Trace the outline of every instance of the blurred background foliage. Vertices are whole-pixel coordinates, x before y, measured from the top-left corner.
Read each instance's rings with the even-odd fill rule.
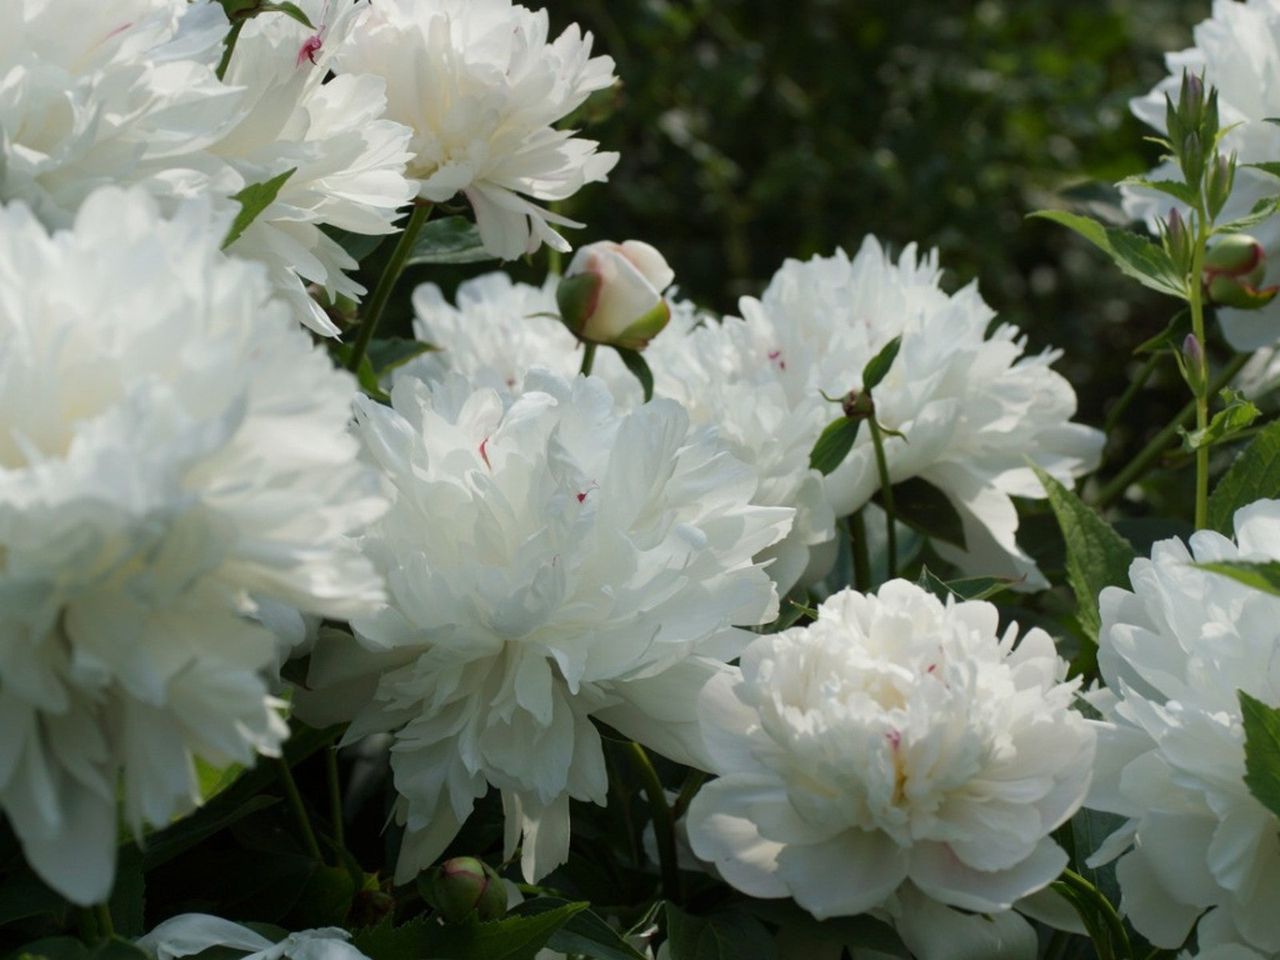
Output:
[[[1164,328],[1173,303],[1122,278],[1095,250],[1063,228],[1024,217],[1042,206],[1083,206],[1096,216],[1123,219],[1110,183],[1151,168],[1159,154],[1127,105],[1165,75],[1162,53],[1191,45],[1191,25],[1209,15],[1209,0],[545,0],[554,34],[575,20],[596,35],[597,50],[615,57],[621,85],[593,99],[572,122],[622,157],[608,184],[590,186],[557,209],[589,225],[568,235],[575,246],[596,239],[643,238],[664,250],[684,294],[716,312],[735,312],[738,297],[759,292],[784,259],[855,248],[871,232],[899,247],[911,242],[939,250],[952,289],[976,279],[988,303],[1026,332],[1032,352],[1052,346],[1066,350],[1057,367],[1078,389],[1082,420],[1098,426],[1139,365],[1132,348]],[[1170,361],[1114,429],[1101,477],[1115,473],[1185,402],[1185,389]],[[1144,508],[1167,516],[1187,513],[1185,472],[1169,474],[1169,503],[1155,486]],[[411,271],[405,286],[429,277],[447,287],[492,265]],[[511,265],[513,274],[537,282],[548,268],[545,253],[533,263]]]

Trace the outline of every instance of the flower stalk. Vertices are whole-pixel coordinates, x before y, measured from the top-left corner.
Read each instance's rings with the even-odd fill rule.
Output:
[[[893,579],[897,574],[896,513],[892,488],[884,447],[884,433],[873,414],[867,421],[871,432],[886,519],[886,527],[888,562],[888,579]]]
[[[276,759],[278,773],[288,802],[298,824],[303,841],[309,854],[318,862],[323,859],[319,844],[288,762],[283,756]]]
[[[414,204],[412,213],[378,282],[347,361],[347,369],[353,372],[358,371],[364,359],[392,292],[401,275],[423,227],[429,218],[433,207],[432,203],[419,201]]]
[[[1208,234],[1205,212],[1202,206],[1198,213],[1196,238],[1193,255],[1189,302],[1193,335],[1201,346],[1205,343],[1205,333],[1202,274]],[[1202,445],[1195,453],[1196,472],[1194,529],[1203,529],[1207,523],[1209,467],[1209,445]],[[1209,401],[1210,393],[1202,387],[1208,382],[1207,355],[1202,347],[1195,359],[1199,366],[1193,381],[1203,388],[1194,391],[1195,414],[1197,430],[1204,431],[1208,425]]]
[[[643,789],[648,800],[655,833],[655,839],[659,857],[663,895],[668,901],[678,903],[682,901],[678,871],[673,812],[667,802],[660,779],[644,747],[633,741],[627,746],[633,765],[640,776]]]

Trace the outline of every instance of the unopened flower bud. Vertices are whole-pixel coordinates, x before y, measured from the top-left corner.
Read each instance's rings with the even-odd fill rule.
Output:
[[[1164,246],[1172,261],[1180,270],[1188,271],[1191,265],[1193,250],[1192,238],[1185,219],[1176,207],[1170,211],[1163,232]]]
[[[1185,131],[1199,131],[1205,116],[1205,92],[1202,78],[1193,73],[1184,70],[1182,78],[1178,107],[1178,117]]]
[[[1254,238],[1241,234],[1231,234],[1224,237],[1206,253],[1203,276],[1205,288],[1211,301],[1218,305],[1247,310],[1258,309],[1270,303],[1280,291],[1280,287],[1261,287],[1266,272],[1265,251]]]
[[[1233,189],[1237,162],[1235,153],[1228,156],[1217,154],[1209,170],[1206,186],[1206,193],[1210,218],[1216,218],[1225,206]]]
[[[864,392],[852,391],[842,399],[842,410],[845,416],[850,420],[857,422],[867,419],[875,415],[875,407],[870,394]]]
[[[1182,354],[1183,362],[1181,366],[1185,377],[1194,394],[1198,396],[1202,394],[1206,385],[1205,372],[1205,358],[1202,345],[1194,334],[1188,334],[1184,340],[1182,348]]]
[[[1192,131],[1186,135],[1182,143],[1179,159],[1187,184],[1198,185],[1203,177],[1205,161],[1203,142],[1198,132]]]
[[[599,242],[581,248],[573,258],[557,291],[557,300],[563,322],[580,340],[637,350],[643,349],[670,321],[670,307],[661,294],[673,281],[675,275],[660,253],[650,245],[639,241],[621,243]]]
[[[497,873],[485,863],[473,857],[457,857],[449,860],[440,865],[433,874],[429,883],[429,897],[446,922],[459,923],[473,916],[482,921],[498,919],[506,913],[507,893]]]

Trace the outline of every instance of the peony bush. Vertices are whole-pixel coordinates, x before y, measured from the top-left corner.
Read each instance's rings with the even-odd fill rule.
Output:
[[[589,32],[508,0],[0,0],[0,955],[18,960],[792,960],[1266,960],[1280,954],[1280,422],[1266,414],[1274,369],[1280,141],[1269,93],[1280,70],[1280,1],[1219,0],[1155,91],[1132,102],[1165,154],[1155,172],[1125,179],[1114,196],[1131,223],[1094,220],[1065,195],[1026,229],[1070,229],[1168,306],[1168,327],[1128,346],[1147,361],[1098,426],[1083,421],[1061,348],[1031,349],[1032,331],[1001,319],[974,282],[956,288],[935,251],[878,240],[781,263],[765,287],[722,316],[687,297],[661,239],[599,238],[565,211],[578,191],[602,191],[620,156],[584,135],[592,98],[620,82]],[[1176,379],[1187,406],[1103,482],[1109,427],[1129,417],[1158,367]],[[1183,500],[1147,496],[1156,475]],[[578,250],[557,228],[583,229]]]

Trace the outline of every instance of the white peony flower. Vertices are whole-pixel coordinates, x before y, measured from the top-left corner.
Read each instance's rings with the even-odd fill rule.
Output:
[[[136,946],[155,960],[177,960],[213,949],[243,955],[243,960],[369,960],[349,942],[351,934],[340,928],[323,928],[289,934],[276,944],[253,929],[214,916],[199,914],[183,914],[165,921],[136,942]]]
[[[1267,120],[1280,114],[1280,77],[1275,66],[1280,60],[1280,0],[1214,0],[1211,17],[1194,27],[1195,46],[1165,56],[1170,75],[1148,94],[1132,101],[1133,114],[1163,135],[1166,131],[1166,93],[1177,103],[1183,70],[1204,77],[1206,84],[1218,88],[1221,126],[1237,125],[1223,138],[1220,149],[1225,153],[1238,151],[1239,161],[1232,198],[1219,220],[1229,220],[1249,214],[1256,202],[1280,193],[1280,180],[1246,164],[1275,161],[1280,155],[1280,129]],[[1224,335],[1236,350],[1247,351],[1280,341],[1280,299],[1257,311],[1218,309]],[[1164,219],[1177,203],[1168,195],[1141,188],[1124,186],[1125,208],[1130,215],[1145,220],[1154,231],[1156,219]],[[1280,254],[1280,219],[1273,217],[1249,229],[1273,259]],[[1175,163],[1164,163],[1149,174],[1151,180],[1183,179]]]
[[[963,521],[965,549],[936,541],[937,552],[973,573],[1025,578],[1024,587],[1047,585],[1031,559],[1016,543],[1018,519],[1011,497],[1041,498],[1045,495],[1028,461],[1067,483],[1096,466],[1104,438],[1098,430],[1072,423],[1077,401],[1069,383],[1049,368],[1058,353],[1024,356],[1025,339],[1007,323],[987,333],[994,315],[973,284],[950,297],[940,289],[936,253],[920,259],[913,244],[894,262],[875,239],[869,237],[852,260],[839,250],[833,257],[785,263],[760,299],[744,298],[740,306],[750,332],[727,335],[734,343],[733,377],[749,383],[776,380],[796,415],[781,422],[787,431],[804,424],[810,448],[822,431],[813,396],[839,396],[861,388],[861,371],[895,336],[902,336],[901,349],[886,378],[873,392],[879,422],[905,437],[885,436],[887,465],[893,483],[919,477],[945,493]],[[838,517],[853,513],[867,503],[880,486],[869,428],[864,425],[849,456],[826,480],[827,495]],[[827,407],[826,423],[840,414],[835,404]]]
[[[124,821],[136,834],[190,809],[198,799],[192,756],[218,767],[277,752],[287,731],[263,676],[277,660],[276,637],[257,620],[280,620],[280,604],[341,619],[369,610],[383,598],[380,580],[347,537],[385,507],[346,427],[354,388],[270,295],[260,268],[224,258],[217,249],[228,224],[201,205],[185,205],[168,221],[141,191],[103,190],[83,202],[72,230],[49,235],[23,204],[0,208],[0,691],[0,803],[35,870],[53,887],[80,905],[103,900],[110,891],[117,838],[117,788]]]
[[[583,104],[590,94],[614,84],[612,58],[590,56],[592,37],[574,24],[550,42],[547,11],[535,12],[506,0],[380,0],[364,10],[337,58],[338,71],[371,74],[385,78],[390,117],[414,129],[409,175],[419,180],[419,197],[441,203],[462,191],[472,205],[486,249],[503,259],[515,259],[545,244],[566,252],[570,247],[551,225],[581,226],[526,199],[554,201],[568,198],[585,184],[604,180],[619,158],[616,153],[596,153],[597,144],[552,126]]]
[[[742,656],[740,672],[719,675],[704,688],[698,707],[716,779],[702,789],[689,808],[688,831],[695,854],[715,863],[727,882],[752,897],[790,897],[819,919],[859,914],[888,904],[911,887],[942,904],[984,914],[1008,910],[1016,900],[1051,883],[1067,864],[1067,856],[1048,836],[1079,807],[1089,785],[1095,734],[1070,706],[1079,682],[1063,682],[1065,667],[1046,632],[1032,628],[1015,648],[1016,626],[999,635],[997,609],[982,602],[943,603],[918,586],[896,579],[867,597],[848,589],[824,601],[814,624],[757,638]]]
[[[1124,910],[1138,931],[1158,947],[1179,948],[1195,925],[1201,947],[1237,943],[1268,954],[1280,954],[1280,917],[1274,908],[1274,894],[1280,887],[1280,835],[1275,816],[1253,798],[1245,784],[1244,736],[1237,691],[1280,706],[1276,624],[1280,616],[1280,599],[1190,565],[1194,562],[1280,559],[1280,501],[1263,500],[1242,509],[1235,515],[1235,542],[1209,530],[1195,533],[1188,547],[1176,539],[1155,544],[1150,559],[1137,559],[1129,571],[1134,592],[1111,587],[1102,592],[1099,665],[1108,689],[1095,697],[1107,720],[1099,725],[1099,762],[1089,806],[1130,818],[1098,855],[1101,860],[1129,848],[1117,865]]]
[[[772,561],[768,569],[782,593],[824,575],[834,550],[821,549],[834,546],[835,516],[826,495],[822,475],[808,466],[813,443],[839,410],[815,391],[798,390],[790,395],[784,373],[767,358],[773,346],[771,326],[727,318],[721,323],[710,321],[683,333],[677,325],[654,341],[647,354],[654,375],[656,394],[681,401],[695,423],[713,425],[735,456],[752,466],[761,477],[756,503],[794,508],[797,516],[788,536],[761,557]]]
[[[324,82],[338,50],[346,43],[369,4],[306,0],[300,4],[316,31],[280,13],[258,15],[244,25],[224,77],[227,84],[243,89],[240,119],[234,130],[212,147],[212,152],[230,165],[238,178],[233,192],[292,171],[273,203],[251,223],[229,251],[267,264],[281,293],[290,299],[302,320],[322,335],[336,336],[340,331],[306,290],[307,281],[324,288],[331,300],[339,294],[358,299],[366,290],[345,274],[358,265],[338,243],[320,230],[321,223],[359,234],[381,235],[393,232],[397,212],[416,195],[416,186],[404,176],[412,130],[384,117],[386,102],[384,79],[371,75],[342,75]]]
[[[690,429],[687,414],[673,401],[657,401],[623,414],[599,380],[538,373],[526,377],[525,392],[508,405],[495,390],[475,389],[456,378],[434,388],[408,377],[394,385],[392,410],[368,402],[358,407],[359,431],[396,492],[392,509],[367,537],[367,552],[387,575],[391,602],[379,615],[352,620],[362,645],[317,644],[303,715],[319,719],[356,713],[348,740],[376,731],[395,730],[392,764],[400,798],[395,815],[406,830],[395,876],[405,882],[436,859],[490,786],[500,789],[506,811],[508,856],[523,834],[523,873],[537,880],[568,857],[570,798],[604,803],[608,779],[593,716],[681,763],[703,763],[695,711],[696,693],[752,636],[734,626],[765,623],[777,616],[777,592],[754,556],[786,534],[792,511],[752,505],[757,479],[704,431]]]
[[[513,282],[506,273],[491,272],[461,283],[453,306],[435,283],[424,283],[413,292],[414,330],[417,339],[435,348],[399,368],[397,378],[407,375],[435,383],[444,381],[450,373],[461,375],[473,384],[512,394],[521,394],[526,374],[534,368],[544,368],[569,377],[577,373],[582,361],[582,346],[557,318],[556,291],[558,278],[550,275],[541,287]],[[606,381],[617,398],[631,406],[643,399],[639,384],[613,350],[601,350],[595,357],[592,374]]]
[[[22,199],[49,225],[68,226],[82,201],[100,185],[144,184],[156,195],[190,195],[208,185],[210,172],[199,152],[223,134],[234,120],[239,93],[219,83],[215,73],[228,23],[218,3],[189,4],[186,0],[6,0],[0,37],[0,201]]]

